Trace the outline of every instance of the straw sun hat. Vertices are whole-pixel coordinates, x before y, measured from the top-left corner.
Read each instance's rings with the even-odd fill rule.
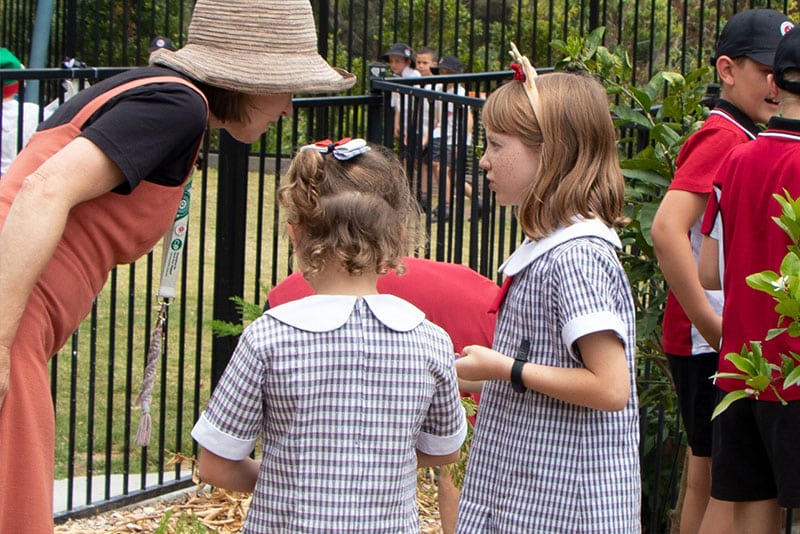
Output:
[[[249,94],[318,93],[343,91],[353,86],[356,80],[355,76],[343,70],[331,66],[318,54],[316,28],[309,0],[197,0],[189,26],[187,44],[177,51],[157,50],[150,55],[150,63],[167,66],[196,80],[214,86]]]

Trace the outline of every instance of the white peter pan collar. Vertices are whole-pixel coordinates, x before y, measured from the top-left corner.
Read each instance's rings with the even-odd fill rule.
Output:
[[[312,295],[299,300],[289,302],[269,310],[265,313],[281,322],[302,330],[312,332],[327,332],[340,328],[348,320],[359,297],[347,295]],[[362,297],[378,320],[392,330],[403,332],[416,328],[425,318],[425,314],[413,305],[393,295],[385,294],[375,294]]]
[[[607,226],[600,219],[577,219],[576,222],[566,227],[561,227],[542,239],[535,241],[526,238],[523,242],[500,267],[499,271],[508,276],[516,275],[536,259],[555,247],[567,241],[582,237],[595,237],[603,239],[617,248],[621,248],[621,242],[616,232]]]

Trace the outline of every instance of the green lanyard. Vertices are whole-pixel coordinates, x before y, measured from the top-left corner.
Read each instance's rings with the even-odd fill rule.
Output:
[[[176,282],[187,234],[191,183],[191,178],[187,181],[172,228],[164,235],[162,249],[161,278],[157,295],[160,301],[156,324],[151,336],[141,390],[135,402],[140,405],[142,411],[136,440],[138,445],[143,447],[149,444],[152,426],[150,411],[150,406],[152,399],[152,391],[154,384],[163,341],[164,327],[167,321],[169,301],[176,296]]]

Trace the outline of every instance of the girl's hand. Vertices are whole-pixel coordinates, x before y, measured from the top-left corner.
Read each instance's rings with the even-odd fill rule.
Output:
[[[493,380],[509,380],[511,367],[513,364],[513,359],[487,347],[476,345],[465,346],[462,352],[462,357],[456,360],[455,365],[459,379],[470,381]]]

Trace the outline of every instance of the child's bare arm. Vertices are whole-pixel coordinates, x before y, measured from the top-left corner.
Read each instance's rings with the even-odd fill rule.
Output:
[[[700,281],[703,287],[710,290],[721,289],[721,283],[719,267],[719,244],[717,240],[707,236],[704,236],[700,251],[698,269]]]
[[[394,120],[394,133],[395,137],[399,137],[400,133],[400,111],[399,109],[395,111]]]
[[[238,461],[226,459],[205,449],[201,449],[198,462],[198,468],[201,480],[211,485],[233,491],[248,492],[253,492],[256,484],[260,462],[248,457]]]
[[[707,205],[708,195],[694,193],[678,190],[672,190],[667,192],[654,219],[652,229],[652,237],[658,261],[668,285],[688,317],[708,343],[713,347],[718,346],[721,333],[721,317],[713,310],[701,286],[689,238],[689,230],[703,214]]]
[[[586,367],[580,368],[566,368],[547,366],[529,362],[522,367],[522,383],[528,388],[564,401],[604,411],[617,411],[625,407],[631,395],[630,380],[623,344],[613,331],[600,331],[580,338],[576,341]],[[469,346],[464,348],[464,356],[455,361],[459,377],[466,380],[509,380],[514,359],[489,348],[478,346]]]
[[[459,391],[462,393],[473,393],[477,394],[481,393],[483,385],[483,381],[472,381],[466,380],[459,378],[458,383]]]
[[[460,453],[460,449],[446,455],[429,455],[417,449],[416,451],[418,468],[429,467],[453,463],[459,460]]]

